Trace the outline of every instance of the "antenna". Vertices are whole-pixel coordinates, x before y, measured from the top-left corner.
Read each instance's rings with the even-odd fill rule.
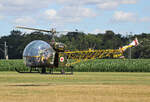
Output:
[[[4,59],[8,60],[8,47],[6,42],[5,40],[4,44],[0,44],[3,45],[4,45],[4,50],[0,48],[0,49],[4,54]]]
[[[8,59],[8,47],[6,41],[4,43],[4,50],[5,54],[4,52],[4,57],[7,61]]]
[[[128,58],[131,59],[132,57],[132,52],[131,54],[132,51],[130,46],[128,54]],[[129,37],[129,43],[131,43],[132,32],[131,31],[128,37]]]

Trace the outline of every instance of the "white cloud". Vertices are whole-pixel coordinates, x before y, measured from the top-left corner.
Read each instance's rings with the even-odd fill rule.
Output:
[[[32,7],[38,6],[36,7],[40,6],[40,7],[44,5],[48,5],[51,4],[53,0],[29,0],[31,1],[23,0],[13,0],[13,3],[12,0],[1,0],[0,3],[5,5],[6,6],[19,6],[17,7],[22,6],[31,6],[32,4]],[[50,4],[48,4],[48,3],[49,3]]]
[[[86,8],[86,11],[84,7],[84,6],[91,5],[97,6],[98,8],[103,9],[112,9],[117,7],[122,4],[134,4],[139,0],[29,0],[31,1],[25,0],[0,0],[0,11],[6,15],[12,16],[13,15],[18,16],[18,13],[21,16],[27,15],[26,16],[30,14],[30,15],[34,13],[40,13],[38,12],[44,9],[42,8],[47,8],[54,4],[59,5],[59,4],[61,5],[60,7],[64,6],[64,9],[68,7],[68,6],[72,7],[70,11],[73,11],[73,7],[77,8],[80,7],[80,10],[84,11],[83,14],[81,13],[79,13],[85,16],[85,17],[89,17],[88,14],[94,16],[96,15],[90,11],[92,10]],[[71,13],[75,13],[77,12],[73,12]],[[87,13],[87,16],[86,15]]]
[[[111,4],[111,2],[114,6],[114,2],[116,5],[116,3],[121,4],[133,4],[137,3],[138,0],[54,0],[58,3],[64,4],[77,5],[92,5],[103,4],[101,5],[106,4]]]
[[[65,17],[94,17],[97,15],[93,12],[95,11],[93,11],[89,8],[85,8],[80,6],[76,7],[78,6],[71,6],[73,7],[69,6],[67,7],[62,8],[59,12],[59,15]]]
[[[123,4],[134,4],[138,1],[136,0],[29,0],[31,1],[25,0],[0,0],[0,11],[4,16],[5,17],[13,18],[14,19],[13,23],[18,24],[24,24],[22,25],[29,24],[35,24],[38,22],[39,23],[48,23],[57,25],[58,24],[64,24],[68,23],[73,24],[71,23],[76,24],[85,19],[89,18],[93,18],[97,16],[95,6],[99,7],[101,9],[113,9]],[[36,22],[36,19],[33,18],[38,16],[41,16],[37,19],[39,20]],[[58,9],[56,10],[51,8],[54,7]],[[54,4],[56,6],[50,6]],[[120,18],[119,20],[123,19],[124,18]],[[46,18],[47,19],[42,19],[42,18]],[[128,20],[130,17],[128,18],[127,16]],[[30,18],[29,16],[30,14]]]
[[[0,8],[1,12],[2,12],[8,15],[15,15],[13,14],[17,15],[18,13],[23,14],[30,14],[37,12],[42,9],[45,8],[49,7],[54,4],[59,4],[65,6],[63,7],[70,6],[77,6],[75,7],[79,6],[82,7],[88,5],[93,5],[98,7],[102,9],[108,9],[115,8],[122,4],[133,4],[137,3],[138,0],[29,0],[31,1],[25,0],[0,0]]]
[[[94,5],[98,3],[100,3],[104,1],[108,1],[106,0],[56,0],[57,3],[65,4],[69,5],[67,4],[72,5]]]
[[[85,18],[89,18],[97,16],[96,15],[90,8],[76,7],[72,6],[74,7],[65,7],[58,10],[50,9],[49,9],[44,12],[44,16],[41,16],[47,18],[47,20],[51,21],[53,23],[59,23],[57,22],[62,23],[72,23],[72,22],[76,23],[80,21]]]
[[[105,30],[96,29],[90,33],[92,33],[92,34],[105,33]]]
[[[115,22],[137,22],[139,23],[144,22],[142,23],[150,22],[150,17],[139,17],[137,14],[129,12],[117,11],[113,14],[113,16],[112,21]]]
[[[139,1],[137,0],[121,0],[121,3],[124,4],[135,4]]]
[[[4,18],[4,17],[0,15],[0,20]]]
[[[18,14],[22,16],[22,15],[26,15],[33,14],[34,11],[34,13],[36,12],[40,12],[38,11],[44,7],[45,8],[52,4],[52,2],[51,2],[52,0],[29,0],[31,1],[25,0],[12,0],[14,1],[10,0],[0,0],[0,11],[6,15],[14,15],[12,16],[17,15],[18,17]]]
[[[19,24],[24,25],[31,25],[36,24],[36,22],[33,18],[29,17],[23,17],[19,18],[16,18],[14,22],[15,23],[21,25]]]
[[[0,4],[0,11],[3,10],[3,6],[4,5]]]
[[[113,16],[113,20],[112,18],[113,21],[122,22],[133,22],[137,21],[137,17],[136,14],[130,12],[116,11]]]
[[[45,13],[45,17],[46,16],[50,19],[54,19],[56,17],[57,11],[53,9],[49,9],[44,12]]]
[[[150,22],[150,17],[144,17],[139,20],[142,22]]]
[[[97,8],[104,9],[113,9],[119,6],[119,2],[114,1],[111,1],[107,2],[101,3],[97,5],[99,7]]]
[[[136,4],[138,0],[104,0],[103,2],[99,2],[97,5],[98,8],[102,9],[111,10],[116,8],[120,6],[120,5],[127,4]]]
[[[27,0],[13,0],[13,2],[10,1],[12,0],[4,0],[7,2],[12,2],[10,3],[11,5],[20,6],[28,4],[29,3],[25,1]]]

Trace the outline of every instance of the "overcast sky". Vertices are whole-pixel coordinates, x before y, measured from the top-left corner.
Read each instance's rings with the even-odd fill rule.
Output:
[[[98,33],[102,33],[106,31],[104,30],[112,30],[116,33],[121,33],[125,35],[126,32],[140,33],[144,32],[146,33],[150,33],[150,0],[0,0],[0,36],[6,35],[10,34],[10,31],[14,29],[16,25],[46,29],[55,28],[58,30],[71,30],[78,29],[87,33],[87,32]]]

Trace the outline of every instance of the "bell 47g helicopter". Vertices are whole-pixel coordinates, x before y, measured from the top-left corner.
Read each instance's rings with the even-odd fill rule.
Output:
[[[40,73],[45,74],[45,73],[50,74],[57,74],[59,73],[54,73],[53,70],[55,68],[61,68],[61,73],[59,74],[73,74],[73,69],[72,65],[80,62],[81,61],[85,61],[89,59],[93,59],[110,58],[124,58],[123,54],[126,49],[136,46],[139,44],[137,38],[131,43],[118,49],[112,49],[100,50],[96,50],[90,49],[82,51],[66,51],[66,45],[62,43],[58,42],[55,42],[54,36],[56,33],[60,33],[61,32],[57,32],[55,29],[47,30],[38,29],[25,27],[17,26],[16,28],[32,30],[43,32],[45,32],[52,35],[52,39],[50,43],[50,44],[44,41],[40,40],[35,40],[29,43],[25,48],[23,52],[23,57],[25,64],[25,65],[29,67],[29,71],[28,72],[24,71],[19,71],[21,70],[16,69],[17,72],[21,73],[35,73],[35,71],[33,72],[33,68],[35,70],[35,69],[37,70],[36,73]],[[70,73],[66,73],[64,70],[64,68],[66,68],[70,70]],[[68,59],[72,61],[69,63]],[[47,72],[47,69],[49,69],[49,72]],[[65,31],[60,31],[63,32],[67,32]],[[79,32],[77,31],[72,31],[75,32]]]

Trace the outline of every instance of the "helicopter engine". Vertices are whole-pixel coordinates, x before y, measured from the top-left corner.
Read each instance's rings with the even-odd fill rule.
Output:
[[[56,42],[53,46],[56,51],[60,52],[64,52],[66,48],[66,45],[62,43],[58,42]]]
[[[56,53],[54,49],[46,42],[41,40],[35,40],[31,42],[25,47],[23,54],[23,57],[25,65],[29,67],[49,67],[54,64],[55,54]]]

